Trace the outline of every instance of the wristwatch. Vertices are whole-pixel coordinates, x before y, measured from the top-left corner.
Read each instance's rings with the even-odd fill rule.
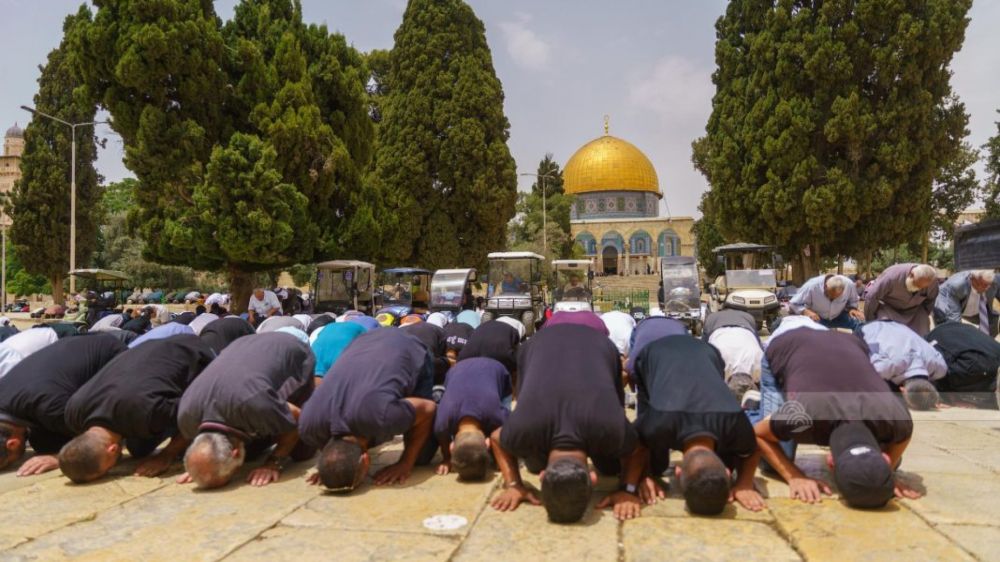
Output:
[[[634,495],[637,491],[637,484],[624,483],[626,484],[622,484],[620,488],[621,490]]]
[[[268,460],[267,464],[273,465],[279,472],[283,472],[289,463],[291,457],[287,456],[271,456]]]

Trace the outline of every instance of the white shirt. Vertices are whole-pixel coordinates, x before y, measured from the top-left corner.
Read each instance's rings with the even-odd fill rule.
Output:
[[[257,299],[256,295],[252,294],[249,300],[248,307],[248,311],[252,311],[258,315],[265,316],[273,309],[281,310],[281,304],[274,292],[265,290],[263,299]]]
[[[609,331],[609,338],[619,351],[619,354],[627,356],[629,353],[631,336],[636,324],[634,318],[630,315],[620,311],[611,311],[601,315],[601,319]]]
[[[18,333],[8,338],[0,345],[19,353],[21,360],[58,340],[58,336],[54,330],[50,328],[32,328]]]
[[[110,314],[97,321],[90,329],[91,332],[98,331],[108,331],[119,328],[124,322],[123,314]]]
[[[220,317],[215,314],[211,313],[204,313],[195,317],[189,324],[196,335],[200,334],[203,328]]]
[[[204,304],[207,308],[214,304],[217,304],[221,306],[225,306],[228,302],[227,296],[220,293],[213,293],[207,297]]]
[[[0,345],[0,378],[2,378],[15,366],[19,363],[22,359],[19,353],[1,344]]]
[[[715,329],[711,334],[707,342],[717,348],[725,363],[725,374],[727,379],[734,374],[739,373],[751,375],[754,381],[760,381],[761,362],[764,353],[755,334],[744,328],[731,326]]]
[[[792,315],[782,318],[778,328],[772,333],[764,344],[765,349],[774,339],[787,332],[795,329],[804,328],[823,331],[828,330],[825,326],[813,321],[807,316]]]

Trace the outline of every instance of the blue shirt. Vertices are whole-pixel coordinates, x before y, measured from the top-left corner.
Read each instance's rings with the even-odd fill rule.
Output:
[[[513,394],[509,372],[501,363],[493,359],[482,357],[477,357],[460,361],[448,371],[445,385],[446,389],[437,409],[434,425],[434,433],[440,442],[449,439],[456,434],[460,419],[468,417],[477,420],[480,424],[483,432],[487,437],[496,429],[504,424],[510,412],[503,404],[504,398]]]
[[[857,309],[859,299],[854,284],[849,278],[841,276],[845,284],[845,288],[843,292],[838,298],[831,301],[825,294],[825,283],[829,275],[820,275],[807,280],[789,302],[789,307],[795,314],[801,314],[805,309],[809,309],[825,320],[832,320],[836,318],[846,309]]]
[[[186,334],[194,334],[194,330],[190,326],[174,322],[171,322],[155,328],[133,340],[128,346],[130,350],[146,342],[156,340],[163,339],[177,335]]]
[[[365,327],[358,323],[348,321],[340,323],[326,325],[312,344],[312,348],[316,358],[314,374],[318,377],[323,377],[336,361],[351,342],[366,332]]]
[[[870,359],[876,370],[882,378],[900,386],[908,378],[922,376],[934,380],[944,377],[947,372],[947,365],[942,355],[929,343],[903,324],[891,321],[874,321],[862,326],[863,336],[870,349]]]

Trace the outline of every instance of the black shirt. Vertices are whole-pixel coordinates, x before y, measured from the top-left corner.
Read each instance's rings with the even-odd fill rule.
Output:
[[[498,361],[513,373],[517,366],[516,352],[520,339],[518,331],[513,327],[503,322],[492,320],[484,323],[474,330],[458,357],[459,361],[475,357],[487,357]]]
[[[75,433],[81,433],[92,426],[100,426],[126,437],[146,439],[160,436],[169,429],[176,427],[178,403],[184,391],[201,371],[209,364],[215,354],[198,336],[184,334],[148,342],[119,354],[76,392],[67,404],[65,418],[68,427]]]
[[[769,344],[766,355],[771,371],[786,394],[787,400],[778,411],[771,415],[770,428],[779,439],[826,446],[834,429],[847,421],[861,421],[870,429],[879,443],[886,444],[904,442],[912,433],[912,419],[902,400],[896,396],[870,363],[868,346],[858,337],[840,332],[797,329],[786,333]]]
[[[572,324],[552,325],[537,333],[521,347],[518,357],[519,389],[517,406],[503,426],[501,441],[503,448],[535,467],[544,467],[551,450],[583,449],[590,457],[618,458],[630,453],[636,446],[636,432],[625,417],[619,353],[607,337],[586,326]]]
[[[127,348],[124,343],[109,335],[97,333],[60,340],[30,355],[18,364],[4,377],[0,379],[0,418],[29,428],[29,442],[36,452],[44,454],[56,453],[74,434],[66,425],[64,417],[66,405],[72,395],[89,380],[106,364]]]
[[[431,354],[434,362],[435,382],[443,382],[446,374],[450,366],[445,356],[446,352],[445,338],[443,329],[433,324],[425,322],[419,322],[401,328],[405,333],[418,339]]]
[[[925,338],[939,351],[944,359],[948,368],[947,376],[936,383],[941,391],[980,392],[986,393],[995,392],[998,369],[1000,369],[1000,343],[973,326],[957,322],[946,322],[937,326]]]
[[[643,348],[635,363],[635,371],[638,400],[636,428],[640,438],[650,450],[652,465],[657,474],[662,473],[669,463],[669,450],[682,450],[685,443],[695,437],[707,436],[715,440],[715,451],[730,468],[736,468],[738,459],[752,455],[756,448],[756,440],[752,425],[724,381],[724,363],[718,351],[712,346],[691,336],[677,335],[655,340]]]
[[[510,374],[502,364],[490,358],[473,358],[459,362],[448,372],[445,392],[439,404],[435,415],[434,432],[439,441],[450,438],[456,434],[459,422],[462,418],[469,417],[478,421],[487,437],[496,429],[504,424],[510,412],[501,401],[512,394]]]
[[[234,316],[230,316],[215,320],[204,326],[198,336],[217,354],[221,353],[227,346],[241,337],[255,333],[254,328],[245,320],[239,317]]]
[[[474,331],[472,327],[467,324],[453,322],[446,325],[443,330],[445,338],[446,351],[450,351],[461,352],[467,343]]]
[[[705,320],[702,335],[703,339],[707,341],[713,331],[720,328],[727,327],[739,327],[747,329],[756,335],[758,335],[757,324],[752,315],[744,311],[740,311],[731,309],[724,309],[710,314]]]
[[[148,331],[152,323],[147,315],[141,315],[137,317],[126,321],[121,327],[122,330],[133,332],[140,335]]]
[[[273,437],[296,429],[296,422],[287,404],[302,405],[312,392],[315,359],[310,347],[291,334],[272,332],[247,336],[232,343],[194,380],[184,393],[179,405],[178,424],[183,436],[190,439],[196,436],[201,425],[206,422],[220,424],[237,430],[251,437]]]
[[[300,437],[308,445],[321,449],[332,437],[351,435],[367,437],[372,447],[410,429],[415,419],[415,409],[405,398],[412,397],[431,399],[433,386],[433,368],[430,354],[417,339],[407,335],[400,329],[385,328],[374,330],[358,337],[344,351],[325,376],[324,381],[304,407],[299,422]]]

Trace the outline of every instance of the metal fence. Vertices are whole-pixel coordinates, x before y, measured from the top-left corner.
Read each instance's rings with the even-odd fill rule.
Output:
[[[614,310],[625,312],[629,312],[634,308],[642,308],[645,313],[649,313],[650,293],[649,289],[618,288],[601,288],[599,287],[594,289],[594,305],[595,311],[606,312]]]

